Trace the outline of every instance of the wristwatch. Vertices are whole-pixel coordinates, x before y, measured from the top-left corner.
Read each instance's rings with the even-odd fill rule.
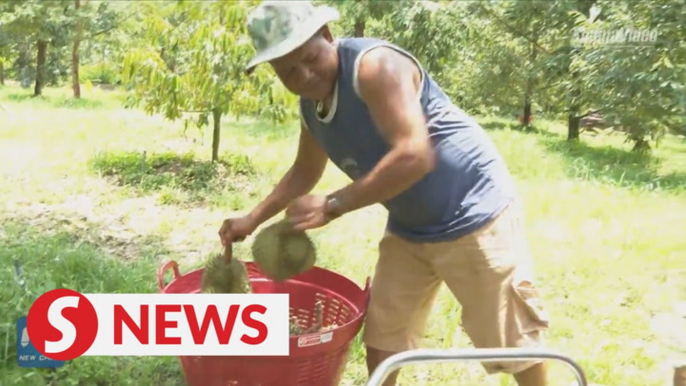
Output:
[[[332,195],[328,195],[327,198],[325,210],[326,214],[334,218],[341,216],[340,209],[341,205],[340,201],[336,197]]]

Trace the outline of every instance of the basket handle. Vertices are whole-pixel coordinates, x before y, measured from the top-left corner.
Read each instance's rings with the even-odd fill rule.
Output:
[[[172,267],[174,274],[174,279],[178,279],[181,276],[179,271],[178,264],[174,260],[170,260],[162,265],[158,270],[157,274],[159,291],[163,291],[165,287],[164,280],[164,276],[167,271]]]
[[[364,308],[367,309],[370,301],[370,297],[369,295],[371,288],[371,277],[370,278],[369,275],[365,281],[365,285],[363,291],[363,295],[366,300],[365,301]]]
[[[368,293],[370,291],[371,283],[371,277],[368,276],[365,281],[365,285],[363,291],[363,292]]]

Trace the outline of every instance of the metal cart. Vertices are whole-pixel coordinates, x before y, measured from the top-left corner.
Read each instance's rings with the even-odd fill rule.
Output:
[[[383,361],[371,375],[366,386],[381,386],[388,376],[393,372],[406,365],[424,363],[440,363],[462,361],[472,361],[487,362],[507,360],[518,361],[536,359],[559,360],[564,362],[571,367],[576,377],[578,386],[588,386],[583,370],[574,360],[567,356],[554,351],[539,349],[529,349],[509,348],[507,349],[453,349],[449,350],[421,349],[412,350],[396,354]]]

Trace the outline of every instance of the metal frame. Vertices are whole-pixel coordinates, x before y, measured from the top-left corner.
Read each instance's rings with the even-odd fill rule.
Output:
[[[521,361],[534,359],[559,360],[570,366],[575,374],[579,386],[588,386],[582,367],[568,356],[554,351],[539,349],[515,348],[506,348],[504,349],[454,349],[450,350],[420,349],[412,350],[395,354],[382,362],[371,375],[366,386],[380,386],[391,373],[407,365],[422,363],[440,363],[462,361],[476,361],[483,362],[504,361]]]

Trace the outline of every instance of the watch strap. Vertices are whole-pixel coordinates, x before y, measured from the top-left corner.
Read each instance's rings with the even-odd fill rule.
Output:
[[[334,218],[340,217],[343,213],[340,213],[340,202],[338,198],[332,195],[328,195],[327,197],[326,195],[326,208],[325,210],[327,214],[328,215]]]

